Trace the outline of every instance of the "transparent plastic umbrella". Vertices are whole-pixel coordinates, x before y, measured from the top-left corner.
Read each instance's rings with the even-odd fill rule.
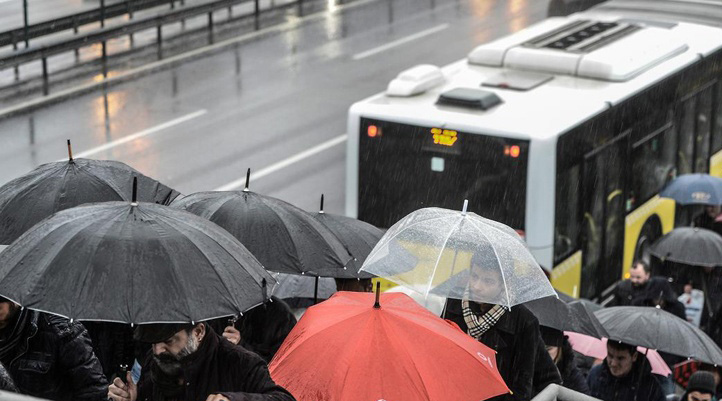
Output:
[[[510,227],[466,211],[466,201],[463,211],[457,211],[439,208],[424,208],[411,213],[391,227],[368,256],[361,269],[365,271],[407,287],[426,296],[430,294],[459,299],[468,299],[475,302],[497,304],[509,307],[522,303],[556,294],[542,270],[519,235]]]

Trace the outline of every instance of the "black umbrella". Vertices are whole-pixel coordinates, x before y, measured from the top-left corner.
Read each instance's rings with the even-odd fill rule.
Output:
[[[216,192],[201,192],[184,197],[171,205],[183,209],[207,219],[221,226],[237,238],[268,270],[283,273],[305,274],[332,277],[341,272],[352,258],[334,234],[305,211],[278,199],[248,191],[248,181],[243,191]]]
[[[234,238],[218,226],[192,214],[165,206],[149,203],[106,202],[82,206],[62,211],[32,228],[0,254],[0,294],[23,306],[79,320],[136,323],[195,322],[218,317],[236,315],[266,300],[266,283],[276,283],[254,257]]]
[[[722,265],[722,236],[713,231],[702,228],[681,227],[673,230],[655,242],[651,248],[650,253],[658,257],[664,261],[669,261],[692,266],[718,266]]]
[[[9,182],[0,188],[0,244],[9,244],[34,225],[55,212],[88,203],[111,201],[129,201],[133,177],[138,177],[138,201],[168,204],[180,193],[142,174],[127,165],[120,162],[85,159],[73,159],[71,155],[68,161],[56,162],[45,164],[24,175]]]
[[[344,246],[353,259],[347,266],[347,269],[338,271],[334,277],[339,278],[371,278],[375,276],[366,272],[359,272],[359,269],[371,251],[384,234],[384,231],[370,224],[357,219],[339,215],[324,213],[324,197],[322,194],[320,208],[318,213],[313,214],[313,217],[333,233]]]
[[[583,308],[573,307],[560,299],[554,296],[537,299],[523,304],[537,317],[540,325],[556,329],[562,331],[570,331],[598,338],[606,337],[607,333],[594,315],[589,313]]]
[[[604,308],[594,313],[609,334],[608,339],[620,341],[633,345],[657,350],[679,356],[690,358],[710,364],[722,365],[722,351],[709,336],[692,324],[659,308],[647,307],[622,306],[618,307]]]

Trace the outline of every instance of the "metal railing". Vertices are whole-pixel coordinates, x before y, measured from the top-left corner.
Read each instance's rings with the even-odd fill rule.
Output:
[[[49,91],[49,84],[47,58],[74,50],[78,56],[78,49],[99,44],[101,45],[102,75],[107,78],[107,41],[128,35],[132,45],[134,33],[154,28],[156,32],[156,42],[158,58],[163,59],[162,34],[162,26],[179,22],[184,23],[186,19],[206,15],[208,19],[208,40],[211,45],[214,41],[214,23],[213,12],[245,3],[254,3],[253,13],[238,16],[238,18],[254,16],[254,30],[260,30],[260,0],[219,0],[209,3],[186,7],[182,9],[173,10],[161,15],[137,19],[121,25],[100,29],[95,31],[35,47],[17,50],[0,58],[0,70],[15,68],[16,79],[18,75],[18,69],[20,65],[40,60],[42,66],[43,94],[47,95]],[[265,11],[294,7],[298,7],[299,16],[302,16],[303,0],[297,0],[293,2],[275,6]]]
[[[592,397],[583,394],[555,384],[551,384],[531,400],[535,401],[600,401],[599,399]]]
[[[12,45],[14,49],[18,49],[18,43],[25,42],[25,48],[29,47],[29,40],[52,34],[58,33],[72,29],[77,35],[79,27],[93,23],[100,23],[103,28],[105,20],[125,15],[132,19],[134,12],[169,4],[172,10],[177,2],[184,6],[185,0],[126,0],[105,6],[105,0],[101,0],[98,8],[29,25],[27,21],[27,0],[23,3],[24,26],[16,29],[0,32],[0,47]]]
[[[18,394],[10,392],[0,390],[0,401],[46,401],[48,400],[27,396]]]

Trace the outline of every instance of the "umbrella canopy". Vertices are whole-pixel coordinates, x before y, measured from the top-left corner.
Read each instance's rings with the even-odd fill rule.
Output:
[[[276,279],[278,283],[274,291],[273,295],[280,299],[299,298],[313,299],[316,291],[316,277],[291,274],[277,273],[272,273],[272,276]],[[336,284],[334,278],[318,278],[318,290],[317,297],[320,299],[327,299],[336,292]]]
[[[684,227],[680,227],[673,230],[655,242],[650,250],[651,254],[664,260],[694,266],[718,266],[722,265],[722,236],[713,231],[702,228]]]
[[[608,340],[607,338],[598,339],[587,335],[571,332],[565,332],[572,347],[572,349],[584,355],[598,359],[605,359],[607,355],[607,348],[606,344]],[[655,350],[642,347],[637,347],[638,352],[646,356],[650,364],[653,373],[667,377],[671,372],[671,370],[659,353]]]
[[[687,174],[681,175],[669,183],[660,193],[660,197],[671,198],[681,205],[689,205],[693,204],[702,205],[722,205],[722,179],[708,174],[695,173],[697,174]]]
[[[364,293],[338,292],[328,300],[308,309],[286,339],[269,366],[272,378],[292,393],[300,401],[360,400],[431,401],[441,400],[470,401],[482,400],[509,392],[497,369],[494,351],[470,337],[452,325],[423,308],[405,294],[381,294],[378,308],[374,308],[374,294]]]
[[[431,293],[448,298],[467,299],[477,302],[503,305],[507,307],[556,294],[550,283],[521,238],[513,229],[498,222],[481,217],[475,214],[438,208],[424,208],[411,213],[395,224],[387,231],[363,264],[362,270],[390,280],[419,292],[425,296]],[[396,249],[404,249],[415,257],[393,257]]]
[[[224,192],[202,192],[189,195],[173,203],[174,207],[185,210],[209,220],[224,228],[239,240],[269,271],[298,274],[308,273],[314,275],[332,277],[341,274],[347,264],[352,258],[333,233],[308,213],[281,200],[245,190]]]
[[[722,350],[702,331],[690,323],[659,308],[649,307],[622,306],[618,307],[604,308],[594,313],[608,333],[611,340],[621,341],[629,344],[654,349],[679,356],[690,358],[703,362],[718,365],[722,364]]]
[[[29,230],[0,254],[0,294],[23,306],[56,314],[78,320],[90,320],[128,323],[193,322],[241,313],[266,300],[265,285],[276,282],[238,241],[218,226],[192,214],[165,206],[148,203],[105,202],[82,206],[59,212]]]
[[[9,182],[0,188],[0,243],[9,244],[34,225],[55,212],[88,203],[112,201],[130,201],[133,176],[138,178],[138,192],[137,197],[138,201],[168,204],[180,193],[142,174],[122,162],[85,159],[69,159],[71,160],[45,164],[24,175]]]
[[[554,297],[547,297],[531,301],[524,304],[538,319],[540,325],[550,327],[562,331],[569,331],[584,334],[598,338],[606,336],[606,332],[599,322],[597,318],[582,305],[576,307],[572,307],[572,303],[568,304],[558,298]]]
[[[347,269],[338,271],[334,277],[339,278],[372,278],[374,275],[364,272],[359,272],[359,268],[383,235],[383,230],[360,220],[343,216],[325,213],[323,209],[323,205],[324,199],[322,194],[321,201],[321,206],[318,213],[313,214],[314,218],[332,232],[345,247],[349,254],[353,257],[353,261],[347,265]]]

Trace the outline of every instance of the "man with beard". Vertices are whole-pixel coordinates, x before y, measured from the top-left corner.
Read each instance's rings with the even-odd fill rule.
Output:
[[[153,344],[151,354],[143,366],[140,381],[137,385],[133,384],[129,373],[125,384],[119,377],[109,386],[108,397],[115,401],[292,401],[294,397],[284,389],[273,382],[264,361],[255,354],[229,342],[217,334],[205,323],[193,324],[165,324],[143,325],[137,328],[135,335],[137,340]]]
[[[18,392],[46,399],[65,401],[100,401],[106,399],[107,380],[103,374],[101,365],[93,352],[90,340],[84,327],[77,323],[71,323],[65,318],[21,308],[16,304],[4,298],[0,298],[0,362],[6,369]],[[4,388],[7,383],[8,378],[4,377],[2,380]]]
[[[629,272],[630,278],[619,282],[614,290],[615,297],[611,306],[648,306],[649,301],[656,300],[665,301],[669,307],[676,306],[676,296],[669,283],[664,277],[652,277],[650,266],[645,262],[640,260],[635,262]]]

